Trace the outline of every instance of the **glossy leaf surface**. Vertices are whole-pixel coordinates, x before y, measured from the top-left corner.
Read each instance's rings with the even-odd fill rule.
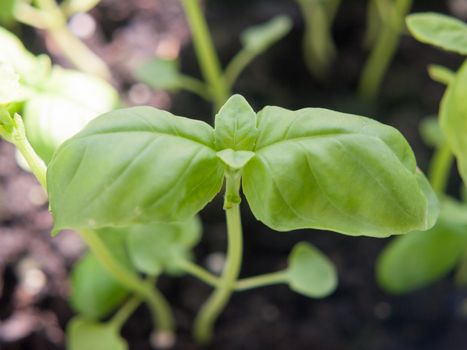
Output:
[[[437,216],[436,198],[423,176],[416,168],[414,155],[403,136],[393,128],[363,117],[349,115],[324,109],[307,109],[292,111],[276,107],[267,107],[258,114],[259,135],[256,142],[255,157],[248,162],[243,171],[243,187],[245,195],[256,218],[276,230],[285,231],[302,228],[313,228],[331,230],[350,235],[365,235],[379,237],[404,233],[417,229],[426,229],[432,226]]]
[[[156,89],[161,89],[174,90],[181,87],[182,81],[177,60],[173,60],[158,58],[154,58],[144,63],[136,70],[135,75],[138,80]]]
[[[467,207],[452,203],[443,204],[440,218],[435,226],[426,232],[414,232],[396,239],[387,246],[380,257],[377,266],[377,275],[380,285],[389,292],[396,293],[406,293],[424,287],[446,275],[458,262],[466,248],[467,236],[467,216],[465,212]]]
[[[286,16],[278,16],[263,24],[251,27],[242,32],[241,37],[241,41],[244,47],[249,50],[258,53],[262,52],[286,35],[290,30],[292,26],[292,20]]]
[[[189,256],[191,248],[199,241],[201,233],[201,223],[197,217],[182,223],[167,224],[163,223],[154,223],[146,225],[138,225],[131,228],[128,233],[127,240],[130,257],[135,267],[142,272],[152,275],[156,275],[165,272],[172,272],[177,271],[177,260],[181,259],[185,259]]]
[[[467,55],[467,25],[461,20],[445,15],[437,13],[420,13],[407,16],[406,22],[409,30],[416,39],[422,42],[444,49],[444,50],[456,52],[463,55]]]
[[[114,88],[104,81],[90,75],[71,70],[65,70],[55,66],[51,75],[42,85],[40,90],[32,95],[24,105],[24,117],[26,130],[29,140],[36,151],[45,162],[49,162],[58,146],[78,132],[91,120],[101,114],[109,111],[116,107],[118,102],[118,95]]]
[[[314,298],[321,298],[325,297],[333,292],[337,285],[337,274],[333,264],[327,257],[316,248],[310,244],[302,242],[296,245],[293,249],[289,257],[289,266],[287,272],[290,288],[295,291],[306,296]]]
[[[213,129],[206,123],[175,116],[167,112],[148,107],[135,107],[115,111],[99,117],[91,122],[85,129],[60,147],[49,166],[48,173],[48,185],[50,202],[55,221],[55,230],[66,228],[87,228],[111,226],[127,226],[155,221],[180,221],[192,217],[208,203],[220,190],[223,180],[223,166],[215,151]]]
[[[117,329],[109,324],[102,324],[78,317],[71,320],[67,328],[67,350],[98,350],[128,350],[128,345],[124,339],[119,335]]]
[[[448,88],[443,97],[440,110],[440,124],[447,141],[453,152],[457,158],[460,173],[465,183],[467,183],[467,116],[467,60],[461,67],[457,74],[455,79],[449,84]]]
[[[258,132],[256,128],[256,114],[246,100],[241,95],[233,95],[223,106],[215,117],[215,137],[216,145],[219,150],[230,149],[251,151],[254,147]]]

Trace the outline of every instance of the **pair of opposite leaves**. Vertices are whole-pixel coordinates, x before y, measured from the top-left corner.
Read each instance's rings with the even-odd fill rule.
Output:
[[[47,176],[51,207],[55,222],[54,232],[67,228],[97,228],[109,226],[124,226],[155,221],[182,221],[195,215],[221,190],[225,169],[241,172],[243,191],[255,217],[275,230],[285,231],[302,228],[327,229],[350,235],[365,235],[379,237],[432,227],[438,212],[436,199],[424,177],[416,167],[414,155],[405,139],[396,129],[366,118],[315,108],[292,111],[277,107],[267,107],[256,114],[243,97],[236,95],[228,100],[216,117],[214,129],[206,123],[181,117],[150,107],[136,107],[113,111],[95,119],[82,131],[61,146],[50,163]]]

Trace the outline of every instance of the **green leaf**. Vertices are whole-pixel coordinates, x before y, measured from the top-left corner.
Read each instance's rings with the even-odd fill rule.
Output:
[[[16,4],[16,0],[0,0],[0,10],[1,8],[0,15],[0,23],[4,24],[9,25],[13,22],[14,22],[14,9]]]
[[[185,259],[189,254],[192,247],[199,241],[202,229],[200,220],[196,217],[185,222],[172,224],[154,223],[146,225],[138,225],[133,227],[129,230],[127,238],[130,257],[134,265],[139,271],[152,275],[157,275],[163,272],[177,272],[178,268],[177,261],[181,259]]]
[[[20,88],[19,81],[19,77],[14,71],[13,67],[9,64],[4,63],[0,62],[0,105],[8,104],[13,102],[20,101],[23,97]]]
[[[239,170],[243,168],[254,156],[254,152],[248,151],[235,151],[231,149],[226,149],[217,153],[218,157],[223,161],[225,165],[234,170]]]
[[[215,117],[215,141],[218,149],[222,150],[226,149],[251,151],[254,147],[258,131],[256,127],[256,114],[246,100],[241,95],[234,95],[226,102]]]
[[[455,267],[466,248],[467,236],[467,222],[465,213],[463,222],[459,220],[459,212],[466,212],[467,207],[452,202],[443,203],[440,218],[434,227],[425,232],[414,232],[393,240],[385,249],[379,258],[377,265],[377,276],[379,283],[386,291],[397,294],[407,293],[426,286],[443,277]]]
[[[456,75],[456,77],[449,85],[441,101],[440,114],[440,125],[447,141],[458,161],[458,168],[465,184],[467,184],[467,137],[466,139],[467,131],[467,61],[465,61]]]
[[[110,111],[118,105],[118,95],[115,89],[103,80],[90,75],[71,70],[66,70],[55,66],[51,75],[42,85],[40,90],[27,100],[24,107],[24,114],[25,126],[29,141],[38,154],[48,164],[55,150],[65,141],[81,130],[91,120],[101,114]]]
[[[421,42],[429,44],[443,49],[447,51],[452,51],[463,55],[467,55],[467,25],[462,21],[449,16],[437,13],[419,13],[417,14],[413,14],[406,17],[406,22],[409,30],[414,37]]]
[[[67,328],[67,350],[88,350],[92,349],[107,350],[128,350],[128,345],[124,339],[118,334],[118,330],[110,324],[100,324],[80,317],[76,317],[71,320]]]
[[[418,229],[423,230],[433,225],[437,215],[436,197],[421,173],[417,169],[413,153],[403,136],[393,128],[369,119],[328,110],[310,108],[292,111],[277,107],[267,107],[258,114],[259,135],[257,139],[254,158],[249,161],[243,170],[243,190],[255,217],[273,229],[284,231],[303,228],[313,228],[330,230],[350,235],[364,235],[378,237],[404,233]]]
[[[305,242],[301,242],[294,247],[289,257],[289,266],[287,272],[290,288],[296,292],[312,298],[322,298],[327,296],[333,292],[337,286],[337,274],[334,266],[330,260],[314,246]]]
[[[438,65],[432,64],[428,66],[428,72],[431,79],[437,82],[447,85],[452,82],[455,78],[455,73],[451,70],[450,69],[440,65]]]
[[[179,89],[182,85],[182,77],[179,71],[179,66],[178,61],[174,60],[158,58],[154,58],[142,64],[135,72],[136,79],[156,89],[173,90]]]
[[[268,49],[269,47],[282,38],[292,29],[292,21],[288,16],[280,15],[263,24],[251,27],[243,31],[240,38],[243,46],[248,50],[258,54]]]
[[[432,116],[423,119],[419,125],[419,131],[422,138],[425,144],[431,147],[436,147],[442,145],[444,142],[444,137],[441,130],[437,116]]]
[[[223,166],[215,152],[213,128],[203,122],[175,116],[170,113],[150,107],[135,107],[113,111],[99,117],[88,124],[86,128],[61,146],[55,154],[49,166],[47,175],[50,204],[55,223],[54,231],[66,228],[94,228],[110,226],[127,226],[158,221],[166,222],[175,221],[179,222],[192,217],[199,211],[220,191],[223,181]]]
[[[74,310],[90,319],[98,320],[108,315],[119,306],[128,295],[128,291],[111,276],[91,253],[88,253],[74,265],[71,274],[71,290],[70,301]]]

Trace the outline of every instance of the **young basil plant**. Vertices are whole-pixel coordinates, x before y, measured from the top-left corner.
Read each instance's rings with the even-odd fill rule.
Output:
[[[465,62],[456,74],[444,67],[431,66],[429,72],[434,79],[448,86],[441,103],[439,123],[436,119],[427,119],[422,123],[421,133],[427,144],[436,149],[430,165],[429,174],[430,181],[441,201],[441,212],[440,219],[434,227],[426,232],[418,232],[396,239],[383,251],[377,266],[377,277],[382,287],[391,293],[406,293],[426,286],[443,277],[456,267],[456,282],[460,285],[467,285],[467,205],[445,195],[446,187],[453,160],[453,154],[457,158],[459,171],[466,184],[467,145],[464,140],[467,130],[465,126],[467,86],[467,65]],[[456,19],[436,13],[423,13],[407,16],[407,25],[414,37],[421,41],[449,51],[465,54],[467,49],[464,33],[467,33],[467,25]]]
[[[129,236],[130,257],[132,248],[138,257],[134,262],[145,272],[157,273],[171,259],[178,262],[179,268],[197,275],[215,287],[213,298],[222,301],[214,306],[210,298],[195,323],[195,335],[200,342],[208,341],[216,318],[234,290],[273,283],[288,283],[293,290],[314,297],[323,297],[335,288],[335,272],[329,262],[314,247],[299,245],[291,254],[288,270],[263,279],[261,283],[256,280],[237,281],[241,262],[240,187],[255,217],[271,228],[282,231],[304,228],[325,229],[356,236],[384,237],[432,227],[438,215],[436,198],[423,175],[417,168],[413,153],[403,136],[393,128],[366,118],[318,108],[309,108],[293,111],[277,107],[266,107],[256,114],[243,97],[236,95],[229,99],[216,116],[214,128],[203,122],[180,117],[151,107],[135,107],[113,111],[91,121],[83,130],[60,146],[49,165],[47,177],[51,211],[54,217],[54,234],[65,228],[97,230],[108,227],[130,227],[134,225],[165,225],[170,222],[179,223],[192,218],[220,191],[225,177],[226,183],[224,208],[226,212],[229,240],[229,257],[223,275],[219,278],[185,263],[183,255],[165,248],[151,257],[149,251],[157,252],[164,245],[165,237],[155,243],[139,241],[146,235],[139,233]],[[182,239],[191,246],[197,240],[190,235]],[[164,236],[162,229],[145,238],[159,235]]]

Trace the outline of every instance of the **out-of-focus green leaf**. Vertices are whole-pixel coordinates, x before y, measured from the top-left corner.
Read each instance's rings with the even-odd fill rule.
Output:
[[[275,107],[267,107],[257,114],[259,134],[254,151],[256,155],[244,166],[242,179],[244,193],[256,218],[272,228],[282,231],[304,228],[314,228],[330,230],[350,235],[365,235],[379,237],[409,232],[416,229],[424,230],[432,226],[437,217],[436,198],[423,176],[416,168],[415,157],[407,142],[399,132],[393,128],[363,117],[350,115],[324,109],[309,108],[296,111]]]
[[[179,69],[178,61],[174,60],[158,58],[154,58],[142,64],[135,72],[135,77],[140,81],[147,84],[153,88],[158,89],[172,90],[173,91],[179,89],[182,85],[183,81]]]
[[[312,298],[322,298],[327,296],[333,292],[337,285],[337,274],[333,264],[328,258],[315,247],[310,244],[302,242],[297,244],[293,249],[289,257],[289,266],[287,270],[287,274],[290,288],[299,293]]]
[[[67,15],[71,15],[75,13],[82,13],[87,12],[94,8],[100,1],[101,0],[65,0],[61,5],[62,9],[66,12]]]
[[[458,167],[465,184],[467,184],[467,108],[467,61],[465,61],[456,75],[456,77],[449,85],[442,99],[440,111],[440,124],[444,135],[447,141],[458,161]]]
[[[449,69],[443,66],[433,64],[428,66],[428,71],[429,75],[434,81],[447,85],[452,82],[455,78],[455,73]]]
[[[214,129],[205,123],[187,118],[177,117],[168,112],[149,107],[135,107],[113,111],[97,118],[87,125],[85,129],[63,144],[54,155],[47,172],[50,204],[55,221],[55,231],[66,228],[96,228],[110,226],[129,226],[157,221],[168,222],[177,222],[191,218],[209,202],[220,191],[223,181],[224,168],[216,153],[214,142]]]
[[[449,16],[438,13],[420,13],[416,14],[412,14],[406,17],[406,22],[409,30],[416,39],[422,42],[444,49],[444,50],[456,52],[463,55],[467,55],[467,25],[460,20]]]
[[[5,24],[8,26],[10,24],[14,21],[14,11],[16,0],[0,0],[0,23]]]
[[[444,139],[441,128],[440,129],[438,118],[435,116],[431,116],[426,118],[425,118],[420,122],[419,127],[420,134],[425,144],[431,147],[436,147],[441,145],[444,141]]]
[[[128,295],[128,291],[111,276],[91,253],[88,253],[79,261],[74,266],[71,273],[71,290],[70,301],[74,310],[90,319],[98,320],[106,316],[119,306]]]
[[[397,294],[406,293],[426,286],[441,278],[454,268],[465,250],[467,241],[467,207],[450,200],[445,200],[442,204],[440,218],[434,227],[424,232],[414,232],[393,240],[384,250],[377,263],[377,276],[379,283],[386,291]]]
[[[35,150],[45,162],[49,162],[58,146],[78,132],[91,120],[101,114],[109,111],[116,107],[118,102],[118,95],[114,88],[104,81],[93,76],[75,71],[55,67],[50,77],[42,84],[41,89],[28,99],[24,107],[24,117],[26,130],[28,138]]]
[[[290,18],[284,15],[280,15],[263,24],[251,27],[245,30],[241,34],[241,41],[244,47],[248,50],[259,54],[259,53],[263,52],[286,35],[292,29],[292,22]]]
[[[79,317],[76,317],[71,320],[67,328],[67,350],[128,350],[128,345],[124,339],[118,334],[118,330],[111,324],[102,324]]]
[[[21,88],[19,84],[19,77],[16,73],[11,65],[7,63],[0,62],[0,105],[4,105],[22,100],[24,97],[24,93],[22,93]]]
[[[137,225],[130,228],[127,238],[129,253],[132,261],[136,268],[142,272],[152,275],[157,275],[163,272],[178,272],[177,262],[178,260],[187,258],[192,247],[199,241],[201,233],[201,221],[196,217],[185,222],[170,224],[155,223],[144,225]]]

